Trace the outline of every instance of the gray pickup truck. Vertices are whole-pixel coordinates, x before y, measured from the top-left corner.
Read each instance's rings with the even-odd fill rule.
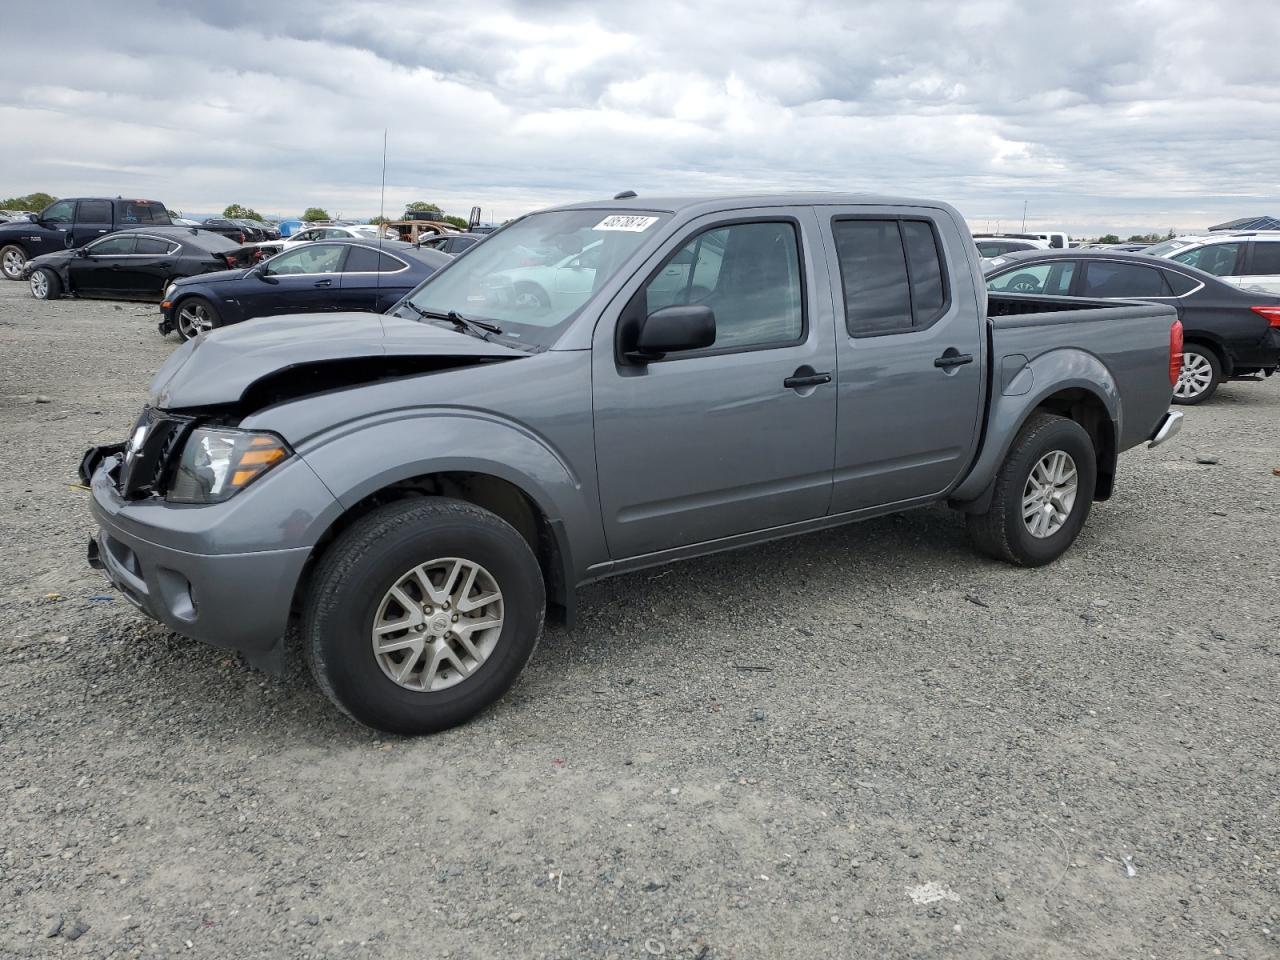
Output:
[[[385,314],[326,314],[268,318],[204,335],[178,348],[153,381],[149,400],[127,443],[90,450],[81,465],[99,528],[88,554],[132,603],[181,634],[244,652],[252,664],[281,669],[288,624],[299,622],[302,648],[324,692],[353,718],[380,729],[412,735],[458,724],[503,695],[532,654],[546,614],[571,620],[576,586],[598,578],[942,501],[963,512],[979,550],[1018,565],[1044,565],[1069,548],[1095,502],[1111,496],[1120,451],[1176,433],[1180,415],[1168,408],[1181,354],[1181,327],[1169,306],[987,294],[964,220],[947,204],[870,196],[806,194],[692,199],[618,199],[541,211],[515,221],[451,262]]]

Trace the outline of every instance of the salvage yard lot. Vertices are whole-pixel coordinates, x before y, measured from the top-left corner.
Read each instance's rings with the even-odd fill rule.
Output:
[[[34,302],[23,284],[0,283],[0,431],[6,452],[0,492],[0,955],[277,957],[294,956],[811,958],[816,956],[1037,957],[1272,955],[1280,929],[1280,825],[1276,818],[1280,684],[1280,383],[1225,385],[1166,446],[1123,456],[1114,501],[1097,506],[1076,546],[1053,567],[1020,571],[975,555],[958,514],[930,509],[607,581],[582,590],[578,625],[550,631],[511,694],[471,725],[419,741],[380,737],[336,715],[300,669],[282,682],[246,668],[236,657],[170,635],[131,610],[83,560],[91,520],[74,469],[84,447],[121,440],[140,409],[149,377],[177,344],[155,333],[155,306],[86,301]]]

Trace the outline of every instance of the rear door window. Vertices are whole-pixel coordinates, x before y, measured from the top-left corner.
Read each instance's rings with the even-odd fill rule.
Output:
[[[845,300],[846,326],[851,336],[871,336],[923,329],[931,325],[946,311],[949,300],[947,280],[938,241],[932,225],[927,220],[895,219],[836,219],[832,225]]]
[[[349,250],[348,256],[343,268],[343,273],[368,273],[379,272],[384,273],[395,272],[404,268],[405,264],[394,257],[378,251],[374,248],[352,245]]]
[[[77,219],[79,223],[108,224],[112,223],[112,214],[110,201],[104,200],[86,200],[79,203],[77,213]]]
[[[1113,261],[1090,261],[1085,264],[1084,282],[1080,292],[1080,296],[1097,298],[1164,297],[1171,296],[1172,292],[1163,279],[1163,272],[1154,267]]]
[[[1201,285],[1200,281],[1186,275],[1173,270],[1162,270],[1165,281],[1169,286],[1174,296],[1184,296]]]
[[[163,239],[150,237],[138,237],[135,250],[136,254],[165,255],[177,249],[177,245]]]
[[[1265,241],[1255,240],[1253,244],[1253,253],[1252,262],[1249,269],[1251,275],[1266,275],[1271,276],[1280,275],[1280,241]]]
[[[1169,257],[1174,261],[1203,270],[1217,276],[1230,276],[1238,274],[1238,265],[1241,258],[1243,243],[1227,243],[1209,244]]]

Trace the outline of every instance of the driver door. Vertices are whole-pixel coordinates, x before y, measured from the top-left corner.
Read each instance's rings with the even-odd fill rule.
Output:
[[[340,302],[341,266],[347,250],[346,244],[312,242],[278,255],[263,265],[258,287],[252,295],[241,298],[246,318],[293,313],[320,312],[339,309]]]
[[[72,288],[76,293],[95,294],[105,294],[120,293],[126,289],[129,275],[128,269],[135,251],[136,237],[131,234],[120,234],[104,238],[83,248],[70,260],[68,267]]]

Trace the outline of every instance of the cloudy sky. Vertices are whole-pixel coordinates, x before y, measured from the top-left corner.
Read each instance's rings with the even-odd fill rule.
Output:
[[[1027,201],[1028,227],[1065,228],[1075,235],[1194,228],[1237,216],[1280,213],[1280,11],[1274,0],[1069,0],[905,0],[577,3],[560,0],[429,2],[72,2],[52,2],[63,14],[50,20],[50,4],[6,3],[4,49],[0,56],[0,195],[124,193],[152,197],[187,212],[210,213],[236,201],[270,214],[292,215],[313,204],[350,217],[378,212],[383,130],[388,130],[387,209],[426,199],[464,216],[474,203],[498,219],[554,202],[607,196],[621,189],[671,193],[789,189],[864,190],[940,198],[956,204],[976,228],[1017,229]]]

